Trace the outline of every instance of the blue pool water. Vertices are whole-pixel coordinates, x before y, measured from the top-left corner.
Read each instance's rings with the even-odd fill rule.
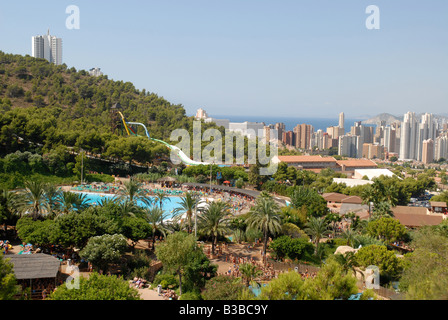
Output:
[[[173,197],[169,197],[164,200],[162,209],[167,213],[167,217],[168,219],[172,218],[172,212],[175,208],[179,207],[181,202],[181,198],[179,197],[171,196]],[[88,195],[87,196],[87,202],[91,205],[98,205],[102,200],[106,198],[111,198],[112,200],[115,196],[116,195],[105,194],[89,193],[83,192],[82,194]],[[137,201],[138,206],[147,207],[147,205],[141,201]]]
[[[257,286],[255,287],[250,285],[249,288],[254,294],[257,298],[261,293],[261,287]],[[266,287],[267,285],[268,284],[263,284],[263,287]]]

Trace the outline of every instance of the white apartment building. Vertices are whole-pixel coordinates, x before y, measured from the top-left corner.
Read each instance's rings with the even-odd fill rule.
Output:
[[[404,118],[401,127],[401,134],[400,145],[399,160],[406,160],[417,159],[417,149],[418,151],[417,145],[419,128],[418,121],[414,112],[409,112],[404,115]]]
[[[48,29],[47,35],[32,36],[32,56],[36,58],[46,59],[51,63],[58,65],[62,65],[62,39],[55,36],[51,36]]]
[[[437,137],[437,125],[433,115],[428,113],[422,115],[420,123],[418,120],[414,112],[409,112],[404,115],[404,119],[401,126],[400,150],[399,157],[400,160],[414,160],[423,161],[423,142],[426,140],[436,141]],[[435,149],[435,144],[431,147]]]
[[[447,136],[446,134],[435,139],[435,147],[434,160],[436,160],[436,161],[442,158],[447,159],[448,159],[448,134]]]
[[[100,68],[93,68],[89,70],[89,75],[91,76],[98,77],[103,75],[103,73]]]

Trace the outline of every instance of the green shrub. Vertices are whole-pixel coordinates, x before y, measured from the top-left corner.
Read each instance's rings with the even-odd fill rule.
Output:
[[[224,276],[218,276],[208,281],[202,294],[204,300],[237,300],[245,286],[240,282],[232,277]]]
[[[203,300],[201,294],[196,292],[185,292],[187,293],[183,293],[179,299],[180,300]]]
[[[151,274],[148,267],[141,267],[139,268],[133,269],[130,274],[130,278],[132,279],[136,277],[138,278],[142,278],[146,280],[150,280],[151,276]]]
[[[280,259],[287,257],[293,260],[297,259],[299,260],[303,258],[307,253],[311,253],[313,251],[313,247],[311,243],[307,239],[303,238],[291,238],[288,236],[282,236],[277,238],[270,244],[270,248],[274,251],[276,257]]]
[[[345,239],[340,238],[336,238],[331,241],[331,245],[332,243],[336,248],[340,246],[347,246],[347,240]]]
[[[115,181],[114,177],[111,176],[106,174],[88,174],[86,178],[87,181],[90,182],[97,182],[112,183]]]
[[[161,285],[163,289],[170,288],[175,288],[179,285],[178,280],[178,279],[175,275],[167,274],[160,274],[156,276],[153,282],[153,287],[155,287],[159,285],[160,284]]]

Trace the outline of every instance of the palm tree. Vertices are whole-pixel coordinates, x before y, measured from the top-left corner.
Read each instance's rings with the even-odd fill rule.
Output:
[[[120,217],[130,216],[134,217],[138,216],[142,214],[144,209],[128,199],[125,200],[120,202],[116,202],[117,207],[118,209],[118,213],[122,216]]]
[[[336,228],[337,223],[342,221],[342,217],[339,214],[331,212],[325,217],[327,220],[331,225],[332,230],[333,238],[335,238]]]
[[[208,205],[206,209],[202,210],[198,217],[198,223],[199,229],[202,233],[206,235],[211,236],[212,240],[212,254],[215,254],[215,247],[217,243],[218,237],[225,234],[230,231],[229,224],[229,212],[230,208],[227,203],[219,201],[217,202],[213,202]]]
[[[125,182],[123,183],[123,187],[119,189],[117,195],[118,199],[122,200],[129,199],[131,202],[136,203],[140,200],[144,203],[149,206],[152,204],[151,198],[150,197],[146,195],[146,190],[142,187],[142,183],[138,182],[138,181],[131,178],[129,182]]]
[[[152,231],[152,250],[156,249],[155,248],[155,236],[157,231],[161,231],[165,238],[166,236],[166,232],[167,230],[164,225],[164,220],[167,218],[167,214],[161,208],[157,207],[152,207],[154,208],[147,208],[144,210],[145,216],[146,221],[151,225]]]
[[[171,198],[163,192],[159,191],[155,193],[155,199],[154,201],[159,203],[159,206],[162,210],[163,202],[166,201],[166,200],[171,201]]]
[[[81,211],[89,207],[89,206],[86,194],[76,193],[68,191],[63,191],[63,192],[59,194],[58,199],[59,203],[60,211],[63,214],[67,214],[73,211]]]
[[[44,194],[47,204],[47,210],[49,214],[54,216],[59,209],[59,199],[61,192],[58,187],[54,184],[46,184],[44,188]]]
[[[345,239],[347,244],[347,245],[352,246],[354,245],[355,238],[357,234],[352,228],[347,228],[342,234],[343,239]]]
[[[369,208],[369,218],[371,215],[371,202],[375,201],[376,197],[375,197],[373,188],[369,185],[367,187],[366,186],[362,192],[361,197],[363,201],[363,204],[368,204]]]
[[[191,233],[192,229],[191,224],[192,226],[192,218],[194,211],[198,209],[197,208],[199,204],[203,203],[203,200],[199,198],[198,194],[193,192],[186,192],[184,196],[180,198],[180,200],[179,207],[174,209],[173,213],[175,217],[180,215],[186,213],[188,224],[188,233]]]
[[[304,231],[309,235],[311,236],[316,246],[315,253],[317,254],[318,247],[321,238],[331,233],[328,227],[328,222],[324,219],[326,218],[311,217],[307,223]]]
[[[4,232],[6,232],[8,223],[14,225],[18,218],[17,211],[17,201],[18,197],[16,193],[1,189],[0,192],[0,216],[1,220],[5,223],[4,228]]]
[[[391,206],[389,202],[385,201],[383,201],[376,204],[375,205],[373,211],[374,217],[378,217],[389,216],[393,217],[393,211],[391,210]]]
[[[175,218],[170,221],[168,221],[165,225],[165,229],[170,233],[174,233],[178,232],[183,231],[183,225],[178,221],[180,220]]]
[[[254,206],[251,208],[247,222],[248,227],[256,229],[263,233],[263,257],[265,262],[267,248],[268,236],[271,234],[275,234],[281,231],[281,222],[280,207],[271,196],[262,195],[258,197]]]
[[[239,266],[239,271],[241,272],[243,280],[245,281],[246,286],[249,286],[250,282],[255,278],[261,275],[263,272],[254,265],[250,263],[244,263]]]
[[[389,203],[391,207],[396,207],[399,202],[399,192],[398,188],[396,184],[392,184],[390,185],[385,187],[385,194],[387,202]]]
[[[338,254],[334,255],[335,260],[342,266],[343,271],[347,274],[351,271],[354,274],[355,278],[358,273],[363,277],[365,277],[364,276],[363,272],[362,272],[356,268],[358,266],[357,265],[355,257],[355,252],[351,251],[349,251],[344,254]]]
[[[42,216],[47,213],[46,208],[47,203],[45,197],[45,183],[38,181],[28,180],[24,182],[25,189],[19,192],[20,200],[17,202],[18,210],[22,215],[26,214],[30,214],[34,221]]]
[[[98,206],[103,207],[107,207],[117,203],[116,200],[116,198],[110,197],[104,197],[98,201]]]

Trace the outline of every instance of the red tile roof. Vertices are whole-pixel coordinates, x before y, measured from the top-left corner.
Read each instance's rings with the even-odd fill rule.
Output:
[[[278,156],[278,159],[282,162],[292,163],[303,162],[330,162],[334,163],[338,162],[332,157],[312,156]]]
[[[328,202],[329,201],[341,203],[361,204],[362,204],[362,200],[360,197],[356,196],[350,196],[338,193],[325,193],[321,196]]]
[[[428,225],[436,225],[440,224],[443,220],[443,216],[438,214],[428,214],[428,210],[423,207],[414,207],[399,206],[392,208],[394,218],[398,220],[402,224],[408,227],[420,227]]]
[[[431,201],[430,203],[431,207],[438,207],[447,208],[447,203],[445,202],[437,202]]]
[[[337,164],[340,166],[351,167],[368,167],[375,168],[379,166],[374,162],[370,160],[364,159],[354,159],[352,160],[341,160],[337,161]]]

